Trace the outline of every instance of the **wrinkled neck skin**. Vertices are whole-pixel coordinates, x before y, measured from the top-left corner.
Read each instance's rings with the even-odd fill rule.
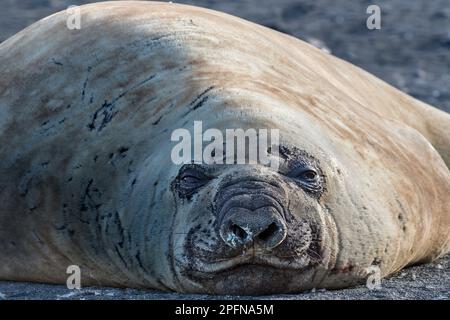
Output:
[[[68,221],[67,227],[75,231],[70,242],[60,246],[61,252],[69,257],[71,263],[82,267],[82,285],[108,285],[122,287],[152,288],[169,291],[174,289],[175,277],[173,271],[173,262],[170,255],[174,238],[172,233],[174,220],[177,212],[173,194],[167,191],[167,187],[164,183],[165,171],[163,167],[155,164],[167,163],[171,159],[157,159],[144,153],[145,147],[138,148],[139,156],[129,154],[134,160],[135,164],[128,169],[129,175],[117,175],[112,172],[103,179],[95,179],[86,189],[79,192],[87,194],[83,199],[85,208],[81,210],[78,217],[69,217],[71,213],[64,219]]]

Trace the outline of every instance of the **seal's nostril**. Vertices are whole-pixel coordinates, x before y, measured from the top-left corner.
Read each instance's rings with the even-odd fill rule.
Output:
[[[258,235],[258,239],[264,242],[269,240],[272,236],[278,232],[279,232],[279,228],[277,224],[274,222],[273,222],[263,231]]]
[[[236,224],[233,224],[231,228],[231,232],[239,239],[241,240],[245,240],[247,236],[247,232],[241,227]]]
[[[219,230],[220,236],[224,243],[230,247],[235,248],[243,249],[250,246],[262,248],[270,250],[281,244],[287,236],[287,227],[283,219],[275,207],[271,206],[265,206],[255,211],[251,211],[244,208],[238,207],[232,208],[227,214],[225,218],[220,224]]]

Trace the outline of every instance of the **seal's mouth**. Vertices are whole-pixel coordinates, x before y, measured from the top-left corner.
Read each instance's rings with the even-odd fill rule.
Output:
[[[189,255],[188,264],[181,264],[180,274],[188,279],[199,291],[217,294],[238,294],[243,295],[284,293],[296,291],[300,287],[308,287],[314,276],[314,270],[324,262],[319,241],[301,241],[297,238],[288,239],[283,247],[272,250],[262,250],[256,246],[248,248],[243,252],[225,247],[217,247],[216,250],[195,250],[196,256]]]
[[[210,274],[216,274],[226,272],[232,270],[237,270],[241,267],[245,266],[247,267],[254,266],[267,267],[286,270],[287,269],[298,270],[309,266],[310,259],[306,256],[288,260],[273,256],[265,256],[263,257],[259,256],[246,255],[224,260],[211,262],[209,262],[200,260],[195,269],[198,272]]]
[[[275,269],[281,269],[286,270],[290,269],[295,270],[303,269],[319,262],[318,255],[313,247],[314,242],[308,242],[302,247],[297,247],[295,251],[285,256],[276,255],[274,252],[270,251],[261,250],[256,247],[251,247],[237,255],[224,258],[209,259],[198,257],[196,259],[193,270],[197,273],[212,274],[217,274],[233,270],[238,270],[239,268],[244,266],[249,267],[253,266],[268,267]]]
[[[321,237],[319,230],[306,221],[297,221],[296,223],[292,223],[286,238],[279,246],[275,247],[262,246],[258,241],[253,241],[245,245],[232,247],[224,244],[222,239],[217,236],[212,238],[212,243],[205,242],[201,234],[193,230],[189,234],[186,242],[185,261],[191,262],[181,268],[195,277],[206,278],[210,278],[220,274],[233,273],[238,273],[243,270],[249,270],[256,267],[260,270],[269,268],[273,271],[300,270],[320,264],[323,261]]]
[[[236,246],[231,246],[227,244],[218,232],[205,233],[203,229],[192,228],[184,240],[183,253],[174,261],[180,275],[188,280],[198,291],[219,294],[265,294],[285,292],[289,292],[300,287],[306,287],[313,279],[315,270],[326,261],[326,251],[324,251],[322,229],[316,221],[301,219],[289,219],[287,233],[278,246],[268,246],[266,241],[261,244],[258,238],[246,243],[242,242]]]
[[[242,258],[236,257],[236,258],[223,261],[204,263],[202,269],[191,270],[186,274],[190,280],[207,292],[217,294],[233,294],[246,295],[263,294],[286,293],[296,291],[295,286],[296,282],[295,280],[308,282],[310,278],[313,267],[310,263],[297,261],[290,263],[273,258],[263,259]]]

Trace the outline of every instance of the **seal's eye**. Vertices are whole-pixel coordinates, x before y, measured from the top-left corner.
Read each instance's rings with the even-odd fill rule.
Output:
[[[181,173],[179,178],[183,184],[202,184],[206,183],[209,179],[206,175],[201,172],[199,172],[192,170],[188,170],[182,173]]]
[[[321,176],[316,169],[311,166],[307,165],[302,165],[295,168],[288,173],[288,176],[295,180],[296,183],[304,189],[314,194],[320,193],[323,189],[323,180]]]
[[[305,170],[300,174],[299,178],[306,180],[315,180],[317,177],[317,172],[313,170]]]
[[[295,147],[279,146],[279,153],[285,164],[279,172],[281,175],[286,176],[289,183],[293,183],[302,189],[310,196],[317,199],[322,195],[326,188],[326,177],[318,159],[315,158],[310,154]]]
[[[181,180],[185,183],[196,183],[202,180],[197,177],[188,175],[189,176],[184,176]]]
[[[189,164],[183,166],[180,170],[178,175],[174,181],[173,185],[181,196],[189,196],[196,192],[197,190],[207,184],[212,178],[211,176],[207,174],[206,170],[200,166],[195,164]]]
[[[288,175],[292,177],[306,182],[313,182],[317,180],[319,176],[319,175],[315,169],[309,166],[299,166],[301,167],[294,168]]]

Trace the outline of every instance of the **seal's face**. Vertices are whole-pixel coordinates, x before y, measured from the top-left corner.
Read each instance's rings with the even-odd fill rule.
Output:
[[[295,148],[281,147],[279,156],[281,160],[279,170],[257,165],[204,165],[190,164],[182,166],[172,184],[172,189],[179,203],[178,212],[184,221],[175,232],[174,264],[186,290],[211,293],[244,294],[282,292],[313,286],[313,269],[323,263],[326,232],[324,213],[319,201],[326,188],[326,180],[319,162],[313,157]]]

